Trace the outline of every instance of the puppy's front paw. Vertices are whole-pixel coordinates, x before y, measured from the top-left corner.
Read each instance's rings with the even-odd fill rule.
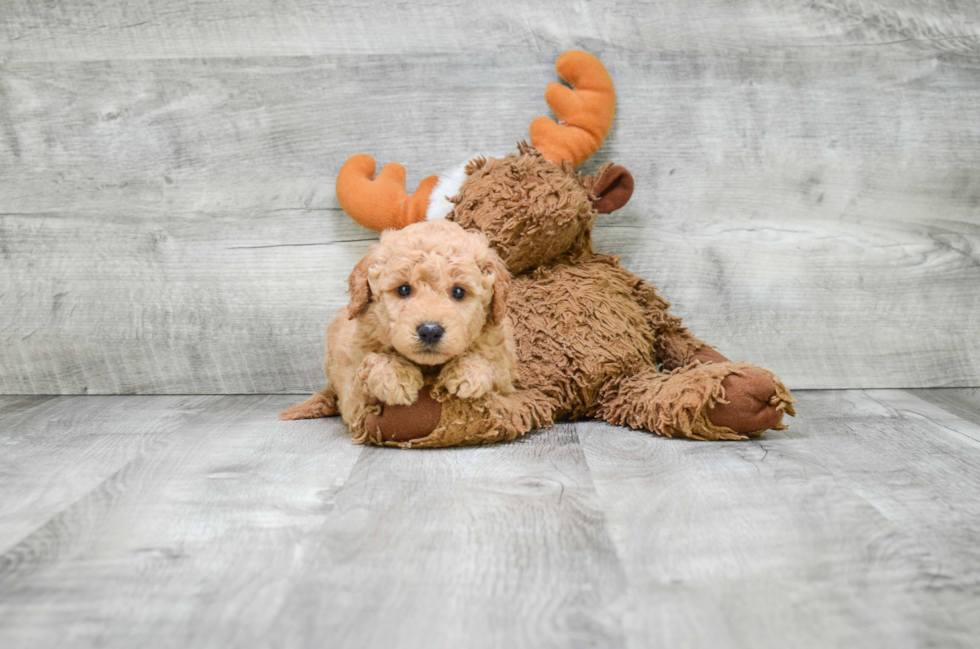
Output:
[[[416,400],[424,382],[423,375],[418,367],[397,357],[383,354],[370,354],[363,363],[361,369],[361,374],[368,392],[382,403],[390,405],[412,405]]]
[[[480,356],[468,355],[455,359],[445,366],[439,376],[439,383],[447,392],[463,399],[476,399],[483,396],[493,388],[493,368],[488,360]]]

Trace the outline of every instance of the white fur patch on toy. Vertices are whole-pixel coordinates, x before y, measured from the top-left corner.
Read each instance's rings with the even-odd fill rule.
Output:
[[[455,205],[447,199],[457,195],[466,177],[465,169],[471,160],[481,156],[488,158],[500,158],[507,154],[475,154],[467,158],[460,164],[439,174],[439,180],[430,194],[429,202],[426,212],[426,220],[444,219],[452,210]]]

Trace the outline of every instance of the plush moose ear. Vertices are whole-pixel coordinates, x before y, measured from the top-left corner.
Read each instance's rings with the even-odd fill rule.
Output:
[[[610,213],[622,207],[629,201],[634,189],[634,179],[628,170],[618,165],[611,165],[600,171],[600,175],[595,179],[592,189],[597,198],[594,203],[597,212],[606,214]]]
[[[348,291],[350,298],[348,309],[349,319],[355,319],[365,311],[372,298],[369,282],[369,270],[374,261],[374,246],[356,265],[348,279]]]
[[[489,307],[487,322],[492,325],[496,326],[501,324],[507,315],[507,302],[511,285],[511,275],[505,264],[496,253],[490,250],[483,265],[483,273],[494,276],[493,285],[493,293]]]

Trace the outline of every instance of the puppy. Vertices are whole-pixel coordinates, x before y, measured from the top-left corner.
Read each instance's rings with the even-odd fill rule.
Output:
[[[307,401],[284,411],[279,418],[287,420],[341,415],[351,427],[355,441],[365,442],[364,421],[367,412],[378,404],[411,405],[425,384],[431,384],[436,395],[442,391],[467,399],[477,399],[492,390],[505,394],[513,392],[517,361],[512,330],[505,306],[511,277],[501,259],[490,249],[485,235],[464,231],[459,225],[445,220],[433,220],[382,233],[381,239],[356,265],[349,279],[350,304],[341,309],[327,329],[325,368],[329,384]]]

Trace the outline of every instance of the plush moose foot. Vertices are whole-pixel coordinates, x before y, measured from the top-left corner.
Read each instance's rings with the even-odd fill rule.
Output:
[[[694,363],[667,373],[658,372],[655,368],[647,368],[604,390],[600,396],[601,406],[597,414],[610,423],[648,430],[669,437],[684,437],[703,440],[738,440],[761,434],[769,424],[779,429],[782,412],[793,414],[792,399],[785,387],[766,370],[746,363],[724,362]],[[778,416],[771,414],[770,409],[778,410]],[[726,404],[728,409],[716,410]],[[726,380],[731,392],[726,390]]]
[[[749,435],[758,434],[768,429],[782,430],[787,427],[781,423],[784,412],[795,415],[792,398],[778,380],[758,370],[746,370],[743,374],[729,376],[722,381],[724,392],[724,401],[718,400],[707,412],[707,417],[713,425],[731,429],[738,433]]]
[[[506,395],[491,393],[477,400],[461,399],[447,395],[435,398],[427,385],[420,391],[417,402],[410,406],[382,406],[380,413],[369,413],[365,419],[366,437],[364,441],[372,444],[410,448],[430,448],[493,443],[512,440],[537,428],[543,428],[552,426],[553,404],[538,390],[525,390]]]
[[[366,415],[365,424],[368,431],[368,440],[376,444],[385,442],[406,443],[428,436],[439,426],[443,406],[431,396],[431,386],[425,386],[419,392],[416,401],[411,405],[384,405],[379,412],[370,412]]]
[[[795,417],[794,400],[780,380],[765,370],[753,366],[728,376],[721,383],[724,396],[707,409],[707,418],[714,426],[730,429],[740,434],[754,436],[768,429],[782,430],[787,427],[781,423],[784,412]],[[691,360],[703,363],[731,363],[728,359],[710,347],[701,347]]]
[[[336,397],[330,385],[312,396],[307,401],[295,405],[279,414],[279,420],[292,420],[318,418],[334,416],[339,414]]]

